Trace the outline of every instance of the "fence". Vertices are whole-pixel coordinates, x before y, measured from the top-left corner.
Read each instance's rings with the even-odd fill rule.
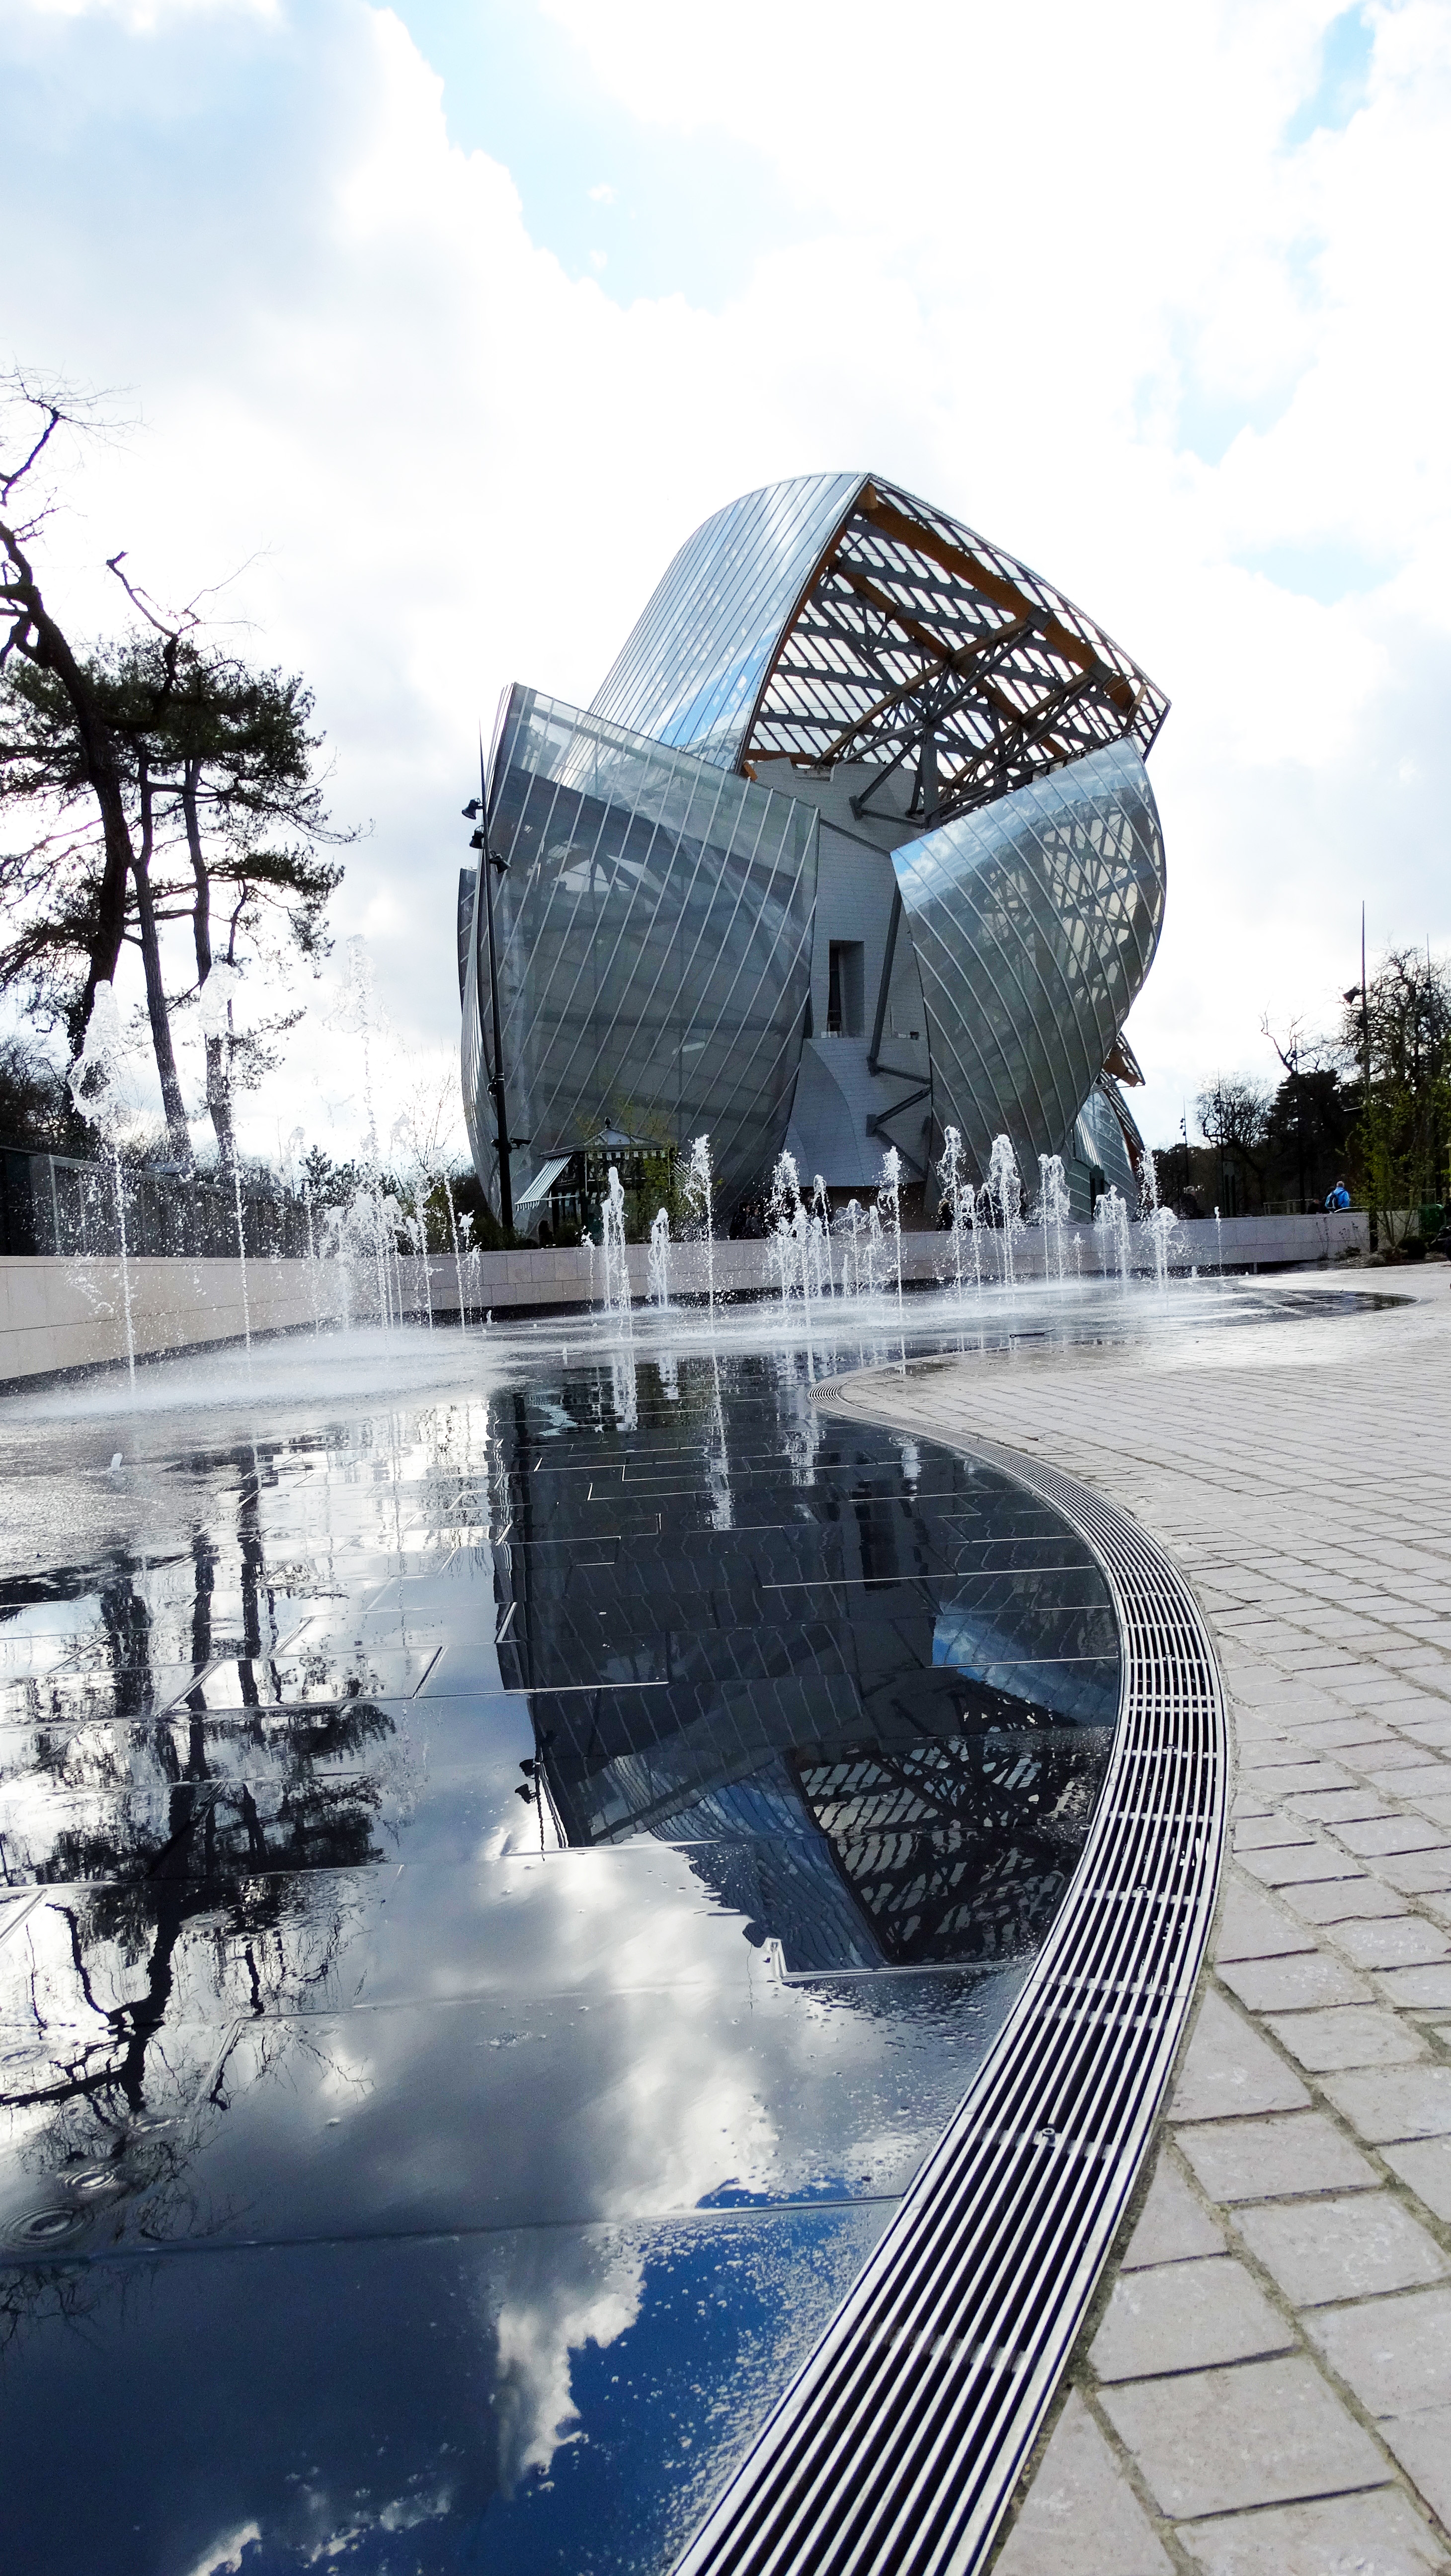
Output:
[[[113,1259],[120,1254],[123,1211],[127,1253],[139,1257],[228,1258],[238,1252],[238,1189],[231,1179],[217,1172],[186,1172],[178,1166],[118,1166],[112,1161],[98,1162],[8,1146],[0,1148],[0,1254]],[[263,1177],[243,1174],[240,1186],[242,1235],[248,1259],[305,1257],[309,1251],[308,1208],[302,1197]]]

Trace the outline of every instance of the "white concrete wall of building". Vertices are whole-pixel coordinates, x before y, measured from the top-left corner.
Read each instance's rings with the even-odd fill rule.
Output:
[[[120,1263],[0,1256],[0,1383],[125,1361],[127,1340]],[[138,1357],[241,1340],[244,1329],[243,1282],[236,1261],[142,1258],[130,1264],[133,1339]],[[1170,1253],[1174,1268],[1213,1272],[1221,1250],[1226,1268],[1308,1265],[1368,1248],[1368,1219],[1351,1214],[1226,1219],[1218,1237],[1213,1219],[1181,1224]],[[376,1319],[376,1288],[359,1264],[346,1279],[336,1263],[283,1260],[247,1264],[246,1318],[257,1335]],[[471,1310],[507,1313],[588,1303],[598,1292],[597,1267],[583,1250],[570,1248],[479,1255],[468,1268],[464,1291]],[[460,1281],[451,1257],[433,1256],[427,1266],[411,1257],[396,1264],[405,1314],[422,1319],[428,1294],[438,1316],[458,1314]],[[773,1282],[765,1243],[724,1241],[715,1247],[715,1286],[721,1297],[767,1293]],[[903,1279],[914,1284],[942,1277],[952,1262],[949,1239],[938,1232],[903,1237]],[[673,1288],[681,1296],[705,1293],[704,1250],[680,1245],[674,1253]],[[1065,1228],[1065,1267],[1074,1268],[1073,1235],[1080,1235],[1083,1274],[1096,1276],[1104,1265],[1104,1240],[1090,1228]],[[1018,1270],[1026,1280],[1042,1271],[1043,1236],[1031,1228],[1017,1242]],[[647,1248],[638,1245],[629,1254],[633,1292],[643,1301],[647,1294]],[[1132,1252],[1136,1269],[1152,1268],[1150,1244],[1136,1227]]]
[[[868,1135],[867,1121],[928,1079],[929,1060],[920,980],[907,919],[900,921],[882,1038],[882,1058],[895,1069],[872,1075],[867,1066],[896,885],[890,857],[853,829],[822,823],[812,969],[812,1039],[807,1042],[787,1141],[807,1181],[819,1172],[830,1186],[865,1189],[876,1185],[889,1133]],[[833,942],[857,943],[863,951],[859,1026],[836,1036],[829,1031],[829,952]],[[904,1150],[921,1162],[925,1101],[890,1130]]]

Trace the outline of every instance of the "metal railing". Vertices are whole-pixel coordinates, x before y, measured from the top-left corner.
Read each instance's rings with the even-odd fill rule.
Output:
[[[1264,1202],[1261,1208],[1244,1212],[1251,1215],[1278,1216],[1321,1215],[1327,1213],[1366,1212],[1369,1203],[1362,1197],[1351,1196],[1348,1211],[1327,1210],[1324,1199],[1284,1199]]]
[[[238,1253],[238,1191],[229,1177],[217,1172],[186,1172],[175,1166],[120,1164],[113,1164],[0,1145],[0,1252],[13,1255],[114,1258],[120,1253],[122,1212],[127,1253],[139,1257],[236,1257]],[[308,1211],[302,1198],[268,1177],[244,1173],[240,1187],[242,1238],[248,1258],[301,1257],[308,1253]]]

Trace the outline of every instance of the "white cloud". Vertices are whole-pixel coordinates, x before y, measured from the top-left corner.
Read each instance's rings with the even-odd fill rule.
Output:
[[[531,2468],[547,2474],[559,2447],[578,2437],[579,2411],[573,2400],[571,2356],[589,2341],[606,2348],[638,2320],[643,2291],[644,2261],[640,2253],[617,2248],[600,2261],[596,2246],[579,2230],[562,2246],[533,2233],[517,2235],[509,2250],[513,2280],[497,2311],[495,2413],[498,2426],[500,2486],[508,2496]]]
[[[260,2547],[262,2540],[261,2528],[254,2519],[210,2545],[195,2563],[190,2576],[238,2576],[243,2566],[245,2552],[252,2546]]]
[[[1445,337],[1433,327],[1451,109],[1451,12],[1438,0],[1367,9],[1374,44],[1360,85],[1330,90],[1343,121],[1287,144],[1293,120],[1319,92],[1329,0],[1218,0],[1195,11],[908,5],[886,34],[875,10],[741,1],[730,20],[639,0],[549,0],[602,87],[636,115],[775,167],[799,223],[718,314],[675,296],[624,307],[529,238],[508,171],[449,142],[437,80],[396,15],[348,0],[312,8],[165,10],[150,22],[13,15],[1,37],[17,102],[8,188],[52,210],[10,286],[16,352],[90,380],[138,387],[148,428],[90,466],[54,579],[73,615],[110,614],[93,568],[122,541],[155,587],[179,596],[236,563],[253,649],[308,670],[335,750],[334,810],[376,830],[350,857],[339,927],[371,930],[387,1007],[406,1040],[443,1058],[455,1031],[452,902],[475,729],[514,675],[586,699],[670,553],[701,515],[754,482],[820,465],[870,464],[962,513],[1080,597],[1169,689],[1175,705],[1152,765],[1170,843],[1172,895],[1162,955],[1133,1025],[1155,1135],[1216,1065],[1270,1064],[1260,1014],[1328,1011],[1366,894],[1375,938],[1451,930],[1441,853],[1448,530]],[[321,1030],[296,1062],[332,1098],[349,1090]]]

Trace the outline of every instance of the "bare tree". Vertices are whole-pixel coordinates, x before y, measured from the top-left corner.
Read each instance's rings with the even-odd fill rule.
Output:
[[[123,552],[107,561],[137,622],[121,640],[77,652],[44,609],[24,545],[44,511],[23,529],[9,528],[8,637],[0,659],[0,806],[25,808],[41,826],[27,845],[0,858],[8,934],[0,944],[0,987],[23,987],[32,1009],[80,1042],[99,981],[112,980],[125,939],[140,947],[150,1033],[173,1154],[190,1163],[190,1134],[173,1039],[172,1011],[203,995],[217,963],[236,969],[240,937],[270,965],[326,955],[325,908],[343,873],[317,849],[357,837],[330,826],[314,769],[321,738],[310,730],[314,701],[300,676],[256,669],[204,639],[196,603],[177,613],[164,612],[126,570]],[[232,1092],[275,1061],[267,1044],[300,1016],[285,1009],[239,1033],[229,1000],[204,1015],[206,1098],[224,1168],[235,1163]],[[168,994],[161,946],[167,923],[188,923],[196,975]],[[52,435],[73,416],[55,400],[4,488],[18,488],[37,468]]]
[[[1220,1076],[1195,1098],[1195,1112],[1203,1135],[1220,1152],[1221,1196],[1227,1196],[1228,1157],[1237,1157],[1241,1171],[1260,1172],[1261,1150],[1272,1097],[1267,1087],[1244,1075]]]
[[[92,407],[59,389],[43,390],[17,369],[0,378],[0,402],[18,419],[16,434],[0,443],[0,616],[0,671],[15,658],[53,680],[70,708],[82,771],[99,810],[103,858],[88,941],[86,973],[70,1033],[77,1041],[88,1020],[97,984],[113,979],[125,932],[127,891],[134,859],[116,745],[97,693],[96,683],[46,604],[31,556],[49,510],[34,481],[58,431],[93,426]]]

